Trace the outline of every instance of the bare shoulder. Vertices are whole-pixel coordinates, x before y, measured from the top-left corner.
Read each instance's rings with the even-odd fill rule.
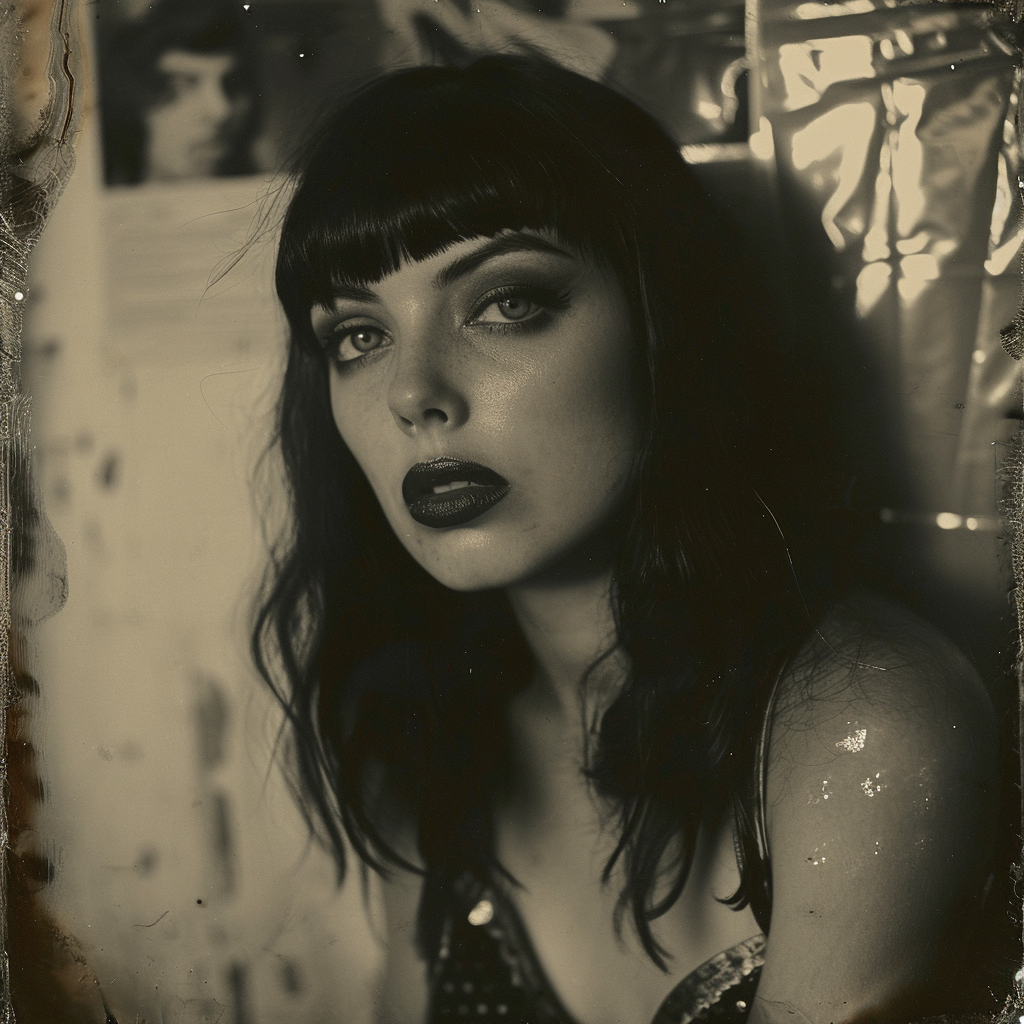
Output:
[[[769,951],[753,1021],[769,1020],[772,1005],[791,1006],[811,1020],[841,1021],[896,1005],[923,984],[981,900],[988,869],[997,801],[997,727],[991,703],[975,670],[953,643],[907,608],[868,594],[857,594],[832,611],[780,681],[777,705],[771,722],[766,787],[766,812],[773,892]]]
[[[965,655],[940,631],[906,607],[868,592],[858,592],[830,611],[792,663],[780,684],[771,726],[770,773],[778,788],[776,798],[784,799],[781,789],[790,775],[821,774],[817,769],[828,764],[845,774],[884,754],[888,781],[879,774],[874,790],[894,782],[891,772],[913,772],[920,782],[952,773],[988,774],[995,771],[997,729],[993,708],[983,682]]]

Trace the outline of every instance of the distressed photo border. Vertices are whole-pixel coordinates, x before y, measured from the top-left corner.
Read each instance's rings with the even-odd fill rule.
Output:
[[[75,138],[83,117],[83,54],[80,31],[86,0],[16,0],[0,8],[0,191],[0,732],[5,747],[0,753],[0,837],[5,861],[0,876],[0,1023],[13,1024],[16,1019],[11,993],[10,934],[13,914],[26,907],[24,867],[12,870],[12,853],[19,830],[27,827],[31,806],[31,753],[20,705],[33,680],[24,669],[24,641],[17,611],[18,568],[31,561],[33,544],[46,515],[32,485],[30,441],[31,397],[22,390],[21,338],[30,254],[74,167]],[[1008,463],[1004,526],[1011,554],[1018,639],[1015,667],[1018,696],[1019,739],[1024,746],[1024,528],[1024,458],[1019,437]],[[1024,0],[971,0],[1006,15],[1017,27],[1019,57],[1024,60]],[[1024,1018],[1024,967],[1013,978],[1014,994],[992,1024],[1015,1024]],[[1004,348],[1018,360],[1024,355],[1024,301],[1002,333]],[[56,927],[43,920],[32,923],[72,961],[76,955]],[[1024,852],[1017,844],[1017,896],[1024,904]],[[1021,758],[1021,794],[1024,799],[1024,762]],[[1020,118],[1017,135],[1024,142]]]

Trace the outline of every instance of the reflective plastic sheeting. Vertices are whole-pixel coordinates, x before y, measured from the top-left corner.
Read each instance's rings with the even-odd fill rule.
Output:
[[[747,62],[743,3],[736,0],[714,0],[710,3],[695,4],[681,0],[641,0],[633,18],[602,19],[601,24],[616,43],[616,54],[607,71],[607,80],[622,88],[657,117],[682,145],[746,141],[747,131]]]
[[[1013,127],[1017,81],[1013,51],[1004,40],[1000,18],[989,10],[937,4],[886,6],[863,0],[842,4],[776,4],[768,0],[760,6],[757,104],[773,135],[783,208],[817,219],[834,256],[835,288],[845,290],[864,343],[883,373],[885,385],[878,397],[896,424],[911,472],[888,502],[908,514],[951,512],[991,528],[998,506],[992,449],[1007,436],[1006,418],[1017,367],[999,346],[999,328],[1012,318],[1019,289],[1019,203],[1014,186],[1017,156]]]
[[[1024,240],[1021,194],[1017,179],[1020,157],[1019,139],[1015,127],[1020,83],[1012,94],[997,158],[996,191],[992,212],[986,260],[983,265],[982,289],[976,338],[968,374],[967,391],[952,485],[964,508],[975,507],[984,512],[984,497],[991,493],[993,510],[999,506],[998,484],[993,488],[993,477],[998,481],[999,455],[1009,450],[1011,438],[1018,424],[1020,397],[1020,364],[1009,356],[1001,342],[1000,331],[1014,318],[1020,299],[1022,283],[1021,251]]]

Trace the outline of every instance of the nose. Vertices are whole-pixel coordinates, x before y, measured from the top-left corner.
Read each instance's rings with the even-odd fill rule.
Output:
[[[414,435],[437,429],[451,430],[465,422],[469,413],[468,399],[459,381],[454,359],[441,339],[430,336],[405,340],[405,344],[399,343],[393,362],[394,372],[388,391],[389,407],[396,423],[403,432]]]

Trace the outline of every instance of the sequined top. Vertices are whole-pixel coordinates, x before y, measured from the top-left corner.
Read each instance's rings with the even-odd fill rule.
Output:
[[[576,1024],[546,978],[514,906],[500,892],[466,876],[451,886],[445,901],[447,907],[439,950],[433,963],[429,1024],[450,1024],[465,1021],[490,1024]],[[765,937],[760,933],[712,957],[681,980],[664,1000],[650,1024],[690,1024],[696,1022],[739,1024],[746,1021],[764,961]]]
[[[496,887],[485,885],[467,873],[431,896],[432,906],[443,909],[439,944],[431,961],[432,981],[428,1024],[468,1021],[484,1024],[579,1024],[562,1004],[542,968],[515,907]],[[759,982],[767,940],[761,932],[721,952],[690,972],[666,996],[650,1024],[703,1024],[745,1024]],[[755,798],[754,819],[758,857],[765,866],[769,863],[766,821],[767,744],[778,688],[784,672],[779,670],[763,715],[755,759]],[[764,909],[770,909],[770,887],[765,891]],[[762,922],[752,899],[751,907]]]

